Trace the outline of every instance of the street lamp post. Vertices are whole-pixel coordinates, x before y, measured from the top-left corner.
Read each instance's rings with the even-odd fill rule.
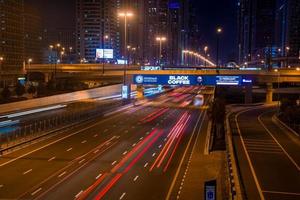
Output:
[[[217,68],[219,65],[219,44],[220,40],[219,42],[220,38],[220,34],[222,33],[222,28],[217,28],[217,50],[216,55],[217,53],[216,57],[217,61],[216,59]]]
[[[124,65],[124,70],[123,85],[126,85],[126,66],[128,63],[127,52],[127,21],[128,19],[126,18],[129,18],[133,16],[133,13],[132,13],[128,11],[124,12],[122,12],[118,14],[119,17],[123,17],[124,19],[124,57],[126,61],[127,58],[127,64],[126,63],[125,61]]]
[[[290,47],[286,47],[286,69],[289,65],[289,53]]]
[[[156,37],[156,39],[159,43],[159,65],[161,65],[162,53],[162,42],[165,42],[166,41],[166,37]]]
[[[4,57],[2,56],[0,56],[0,85],[2,81],[2,64],[4,60]]]
[[[277,72],[277,76],[278,74],[277,79],[277,91],[278,89],[277,93],[278,105],[278,112],[279,114],[280,106],[280,91],[279,93],[280,85],[280,73],[279,69],[276,69],[273,71]]]
[[[31,64],[33,60],[34,59],[30,58],[28,60],[28,67],[30,71],[31,65]],[[30,81],[30,76],[28,76],[28,81]]]
[[[204,49],[205,54],[204,67],[208,66],[207,65],[207,56],[208,46],[205,46]]]

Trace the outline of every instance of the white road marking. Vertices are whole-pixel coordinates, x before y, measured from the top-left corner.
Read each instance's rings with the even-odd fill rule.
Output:
[[[148,165],[148,164],[147,162],[144,166],[145,169]]]
[[[80,191],[80,192],[75,195],[75,198],[78,198],[83,192],[83,190]]]
[[[274,191],[262,191],[263,193],[278,194],[291,195],[296,196],[300,196],[300,193],[294,193],[288,192]]]
[[[87,142],[85,139],[84,141],[80,142],[83,144]]]
[[[166,141],[168,139],[166,138],[163,140]]]
[[[48,162],[49,162],[55,159],[57,157],[53,157],[49,159]]]
[[[98,177],[97,175],[95,179],[99,179],[102,175],[103,174],[99,174]]]
[[[85,159],[81,159],[83,160],[79,161],[79,165],[80,164],[85,161]]]
[[[123,193],[120,197],[119,199],[121,199],[119,200],[123,199],[126,194],[127,193]]]
[[[139,177],[138,174],[134,179],[135,182]]]
[[[140,140],[143,140],[143,137],[141,137]]]
[[[136,146],[136,144],[135,142],[132,146],[132,147]]]
[[[98,149],[94,151],[95,154],[100,151],[98,150],[100,149]]]
[[[67,152],[71,151],[73,148],[72,147],[68,149],[67,148]]]
[[[59,178],[66,174],[66,171],[65,171],[58,176]]]
[[[117,162],[118,161],[114,161],[111,165],[115,165]]]
[[[155,153],[153,153],[152,156],[153,157],[157,154]]]
[[[160,144],[158,148],[161,148],[163,146],[161,145]]]
[[[40,188],[35,191],[30,194],[33,196],[42,190],[42,188]]]
[[[31,169],[28,170],[24,172],[23,171],[23,175],[25,175],[31,172],[33,170]]]
[[[123,155],[127,154],[129,152],[126,151],[122,153],[124,154]]]

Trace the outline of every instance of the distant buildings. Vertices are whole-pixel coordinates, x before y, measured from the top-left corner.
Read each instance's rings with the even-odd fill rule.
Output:
[[[80,0],[76,0],[76,49],[78,56],[79,60],[85,60],[88,62],[97,62],[96,57],[96,49],[101,49],[105,48],[114,49],[114,57],[120,57],[120,34],[118,29],[117,12],[118,0],[98,0],[92,1]]]
[[[238,5],[238,60],[240,64],[244,63],[269,67],[276,66],[274,67],[291,65],[299,62],[300,32],[300,0],[239,0]],[[289,63],[283,61],[289,57]]]
[[[42,54],[41,47],[42,43],[41,30],[41,20],[36,11],[32,9],[25,6],[23,0],[15,1],[6,0],[2,0],[0,3],[0,21],[1,25],[0,34],[0,57],[3,57],[3,61],[0,61],[1,68],[0,69],[1,74],[0,81],[0,88],[3,88],[5,86],[12,85],[16,83],[17,78],[24,76],[24,66],[30,58],[34,62],[41,62],[42,58]]]
[[[13,84],[18,77],[22,75],[22,70],[24,59],[24,34],[23,17],[24,5],[22,0],[18,1],[2,0],[0,3],[0,21],[1,25],[0,34],[0,57],[3,57],[3,61],[0,61],[1,69],[0,68],[1,73],[0,82],[0,88],[6,85]]]

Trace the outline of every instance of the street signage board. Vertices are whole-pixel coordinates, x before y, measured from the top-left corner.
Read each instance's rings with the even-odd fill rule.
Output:
[[[252,79],[246,78],[241,77],[243,76],[220,76],[204,75],[202,76],[192,75],[146,75],[142,74],[144,75],[134,75],[133,78],[133,84],[142,85],[177,85],[181,86],[188,85],[186,86],[193,85],[209,85],[213,86],[216,85],[237,86],[248,84],[251,82],[252,84]]]
[[[211,180],[213,181],[206,181],[204,187],[204,195],[205,195],[204,199],[207,200],[216,200],[216,186],[217,188],[216,180]]]

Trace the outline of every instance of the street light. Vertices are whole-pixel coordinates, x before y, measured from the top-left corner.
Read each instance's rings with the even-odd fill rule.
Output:
[[[207,56],[208,46],[205,46],[204,49],[205,55],[205,59],[204,62],[205,60],[204,65],[206,68],[207,64]]]
[[[130,64],[128,63],[127,52],[127,20],[128,20],[127,18],[133,17],[133,13],[129,11],[124,11],[126,12],[121,12],[117,15],[120,17],[124,18],[124,57],[126,61],[126,59],[127,57],[127,64]],[[126,83],[126,62],[124,64],[124,70],[123,85],[127,84]]]
[[[156,37],[156,41],[160,42],[159,43],[159,65],[161,65],[162,51],[162,43],[166,41],[167,40],[166,37],[160,36],[162,37]]]
[[[217,57],[216,55],[217,61],[216,59],[217,68],[219,65],[219,44],[220,36],[223,31],[222,28],[218,27],[220,28],[217,28]]]
[[[2,64],[4,60],[4,57],[2,56],[0,56],[0,77],[2,81]]]
[[[289,64],[289,54],[290,48],[288,45],[286,48],[286,68]]]

